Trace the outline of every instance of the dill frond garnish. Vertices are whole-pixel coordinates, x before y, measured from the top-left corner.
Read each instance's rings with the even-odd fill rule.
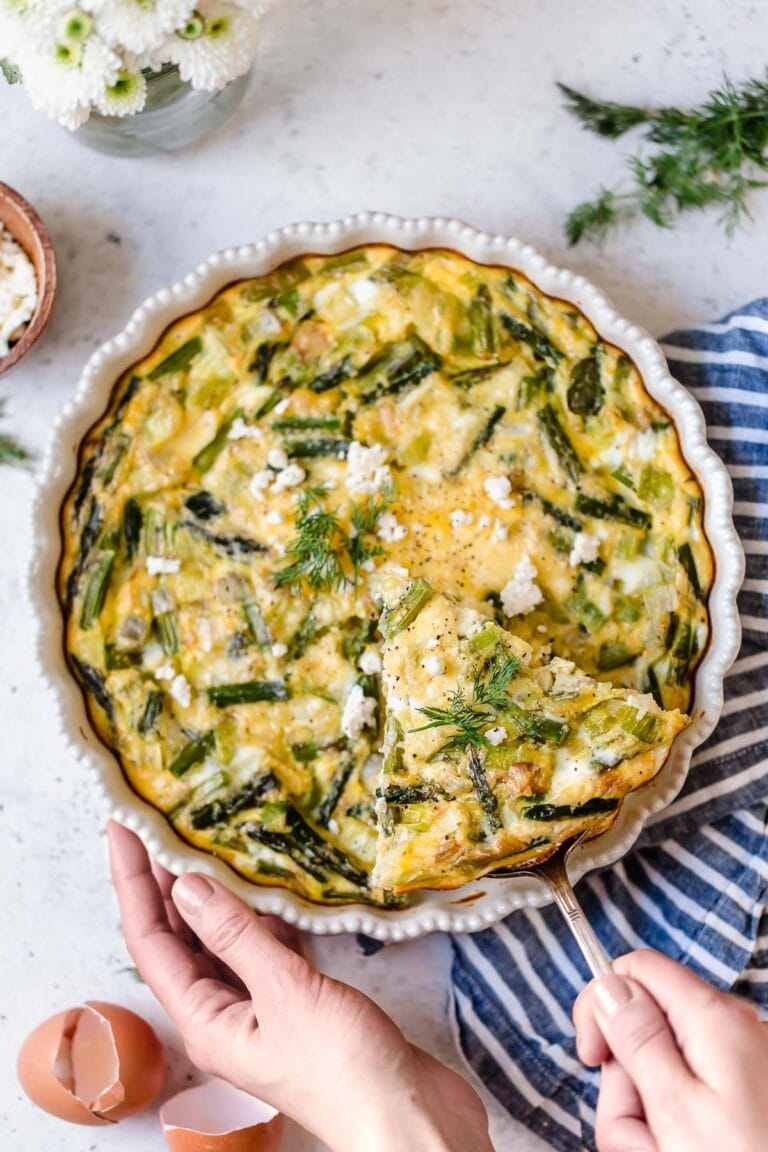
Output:
[[[484,670],[479,669],[474,672],[470,699],[459,689],[455,690],[446,709],[428,707],[418,709],[430,722],[411,731],[421,731],[443,727],[451,727],[456,729],[440,747],[435,754],[450,753],[462,753],[470,749],[477,749],[491,746],[485,734],[487,727],[508,704],[508,686],[520,670],[520,661],[515,655],[509,655],[502,658],[496,658]]]
[[[28,465],[32,458],[31,454],[10,435],[5,433],[0,433],[0,465],[8,465],[23,466]],[[0,418],[4,415],[5,400],[0,400]]]
[[[368,560],[385,554],[385,550],[375,537],[376,528],[380,517],[394,500],[394,489],[390,486],[377,496],[369,498],[365,506],[352,502],[349,512],[350,527],[347,531],[338,516],[338,509],[330,511],[322,504],[327,492],[321,488],[304,488],[299,494],[299,507],[295,522],[296,534],[286,548],[287,565],[274,575],[278,586],[305,582],[318,591],[342,588],[347,578],[356,586],[361,568]]]
[[[334,513],[327,511],[322,504],[322,490],[307,488],[299,492],[299,508],[295,523],[297,533],[286,548],[287,565],[275,574],[275,581],[278,586],[305,581],[312,587],[318,590],[340,588],[346,580],[341,555],[346,545],[347,535]]]
[[[585,238],[601,243],[612,228],[642,215],[661,227],[670,227],[678,215],[691,210],[714,206],[721,208],[721,221],[729,234],[749,215],[747,193],[766,184],[760,176],[768,170],[768,79],[751,80],[738,87],[726,78],[722,86],[712,91],[703,103],[690,109],[667,107],[653,109],[595,100],[563,84],[557,85],[566,97],[566,105],[586,129],[613,140],[639,125],[647,142],[658,147],[651,154],[638,153],[628,159],[633,181],[627,190],[601,189],[595,199],[578,205],[566,219],[566,234],[571,245]]]

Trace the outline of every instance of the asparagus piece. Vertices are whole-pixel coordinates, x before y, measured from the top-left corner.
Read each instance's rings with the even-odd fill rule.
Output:
[[[90,693],[111,721],[114,720],[114,703],[107,689],[104,675],[98,670],[75,657],[71,656],[72,663],[83,685]]]
[[[498,811],[498,802],[490,786],[482,763],[476,749],[470,747],[468,757],[468,771],[482,808],[488,825],[492,832],[496,832],[501,826]]]
[[[342,431],[342,420],[337,417],[319,417],[309,416],[305,417],[289,416],[272,421],[271,426],[274,431],[298,431],[310,429],[333,431]]]
[[[166,655],[175,655],[179,650],[179,644],[174,607],[171,598],[164,589],[159,589],[151,593],[151,600],[154,624],[159,642]]]
[[[635,663],[641,653],[630,651],[622,641],[603,643],[599,649],[598,660],[598,670],[607,671]]]
[[[148,374],[148,378],[153,381],[169,374],[184,371],[190,366],[191,362],[199,353],[202,349],[203,343],[199,335],[191,338],[174,351],[163,360]]]
[[[147,696],[145,706],[138,727],[139,735],[146,736],[156,728],[157,721],[163,708],[164,700],[164,694],[162,691],[150,690]]]
[[[397,393],[418,383],[427,376],[441,367],[442,359],[418,336],[414,334],[407,339],[387,345],[363,366],[349,386],[350,390],[361,395],[366,401],[372,401],[383,395]]]
[[[504,406],[498,405],[494,409],[476,436],[473,442],[456,467],[448,474],[453,477],[461,472],[472,457],[481,449],[486,446],[492,437],[496,427],[505,414],[506,410]]]
[[[201,520],[208,520],[221,515],[226,511],[226,507],[204,489],[190,495],[184,502],[186,508],[196,517]]]
[[[354,759],[348,756],[342,759],[331,781],[325,797],[315,814],[315,820],[320,827],[327,827],[335,811],[339,804],[355,766]]]
[[[545,404],[537,413],[540,425],[568,478],[575,483],[583,473],[584,469],[564,429],[554,408],[549,404]]]
[[[223,707],[267,701],[280,701],[288,698],[288,692],[284,683],[280,681],[247,681],[240,683],[219,685],[208,688],[207,692],[210,703],[218,707]]]
[[[89,630],[100,612],[104,602],[109,579],[115,559],[115,551],[104,551],[99,554],[90,577],[83,599],[81,610],[80,625],[83,630]]]
[[[497,351],[498,344],[496,335],[495,324],[491,301],[490,292],[486,284],[479,289],[468,308],[468,320],[473,352],[479,356],[491,355]]]
[[[348,439],[334,438],[313,440],[295,440],[288,443],[285,450],[288,456],[295,459],[326,457],[332,456],[338,459],[346,458],[351,443]]]
[[[651,528],[651,516],[644,511],[631,506],[618,495],[614,495],[604,501],[581,493],[576,493],[576,510],[584,514],[599,519],[611,519],[638,528]]]
[[[229,535],[215,533],[204,527],[191,521],[182,521],[181,527],[204,540],[225,554],[234,558],[259,553],[264,553],[268,551],[266,546],[249,538],[238,535]]]
[[[691,547],[690,542],[686,542],[678,548],[677,554],[678,559],[685,571],[694,594],[699,601],[703,600],[703,593]]]
[[[197,453],[192,462],[199,473],[205,473],[212,467],[227,444],[229,433],[235,420],[242,417],[242,412],[238,409],[225,418],[213,439]]]
[[[399,786],[393,785],[387,787],[383,795],[387,804],[392,805],[405,806],[440,799],[444,794],[441,789],[428,784]]]
[[[257,604],[252,598],[243,603],[243,609],[246,619],[249,632],[254,642],[263,647],[272,643],[272,639],[271,634],[264,618]]]
[[[600,366],[596,357],[593,355],[578,362],[571,368],[570,381],[566,397],[568,406],[571,412],[582,416],[595,415],[602,409],[605,395],[600,376]]]
[[[530,805],[523,809],[523,816],[528,819],[548,822],[590,816],[614,811],[618,807],[619,801],[615,799],[596,797],[581,805],[576,806],[568,805],[557,805],[542,803]]]
[[[308,382],[307,386],[316,393],[322,393],[330,390],[338,386],[346,379],[354,374],[354,369],[349,358],[345,357],[340,363],[327,371],[316,376]]]
[[[215,735],[212,731],[189,742],[171,762],[168,766],[168,770],[176,777],[180,778],[192,767],[206,758],[215,747]]]
[[[555,367],[563,358],[563,353],[549,339],[544,333],[539,330],[529,327],[506,313],[502,313],[501,322],[509,334],[516,340],[529,346],[536,360],[545,361]]]
[[[252,779],[230,797],[210,802],[193,810],[190,816],[190,821],[193,827],[199,830],[226,822],[240,812],[256,806],[265,796],[279,787],[278,779],[270,772],[263,776]]]
[[[123,532],[127,557],[130,562],[138,550],[142,533],[143,516],[141,508],[137,500],[131,497],[125,503],[123,513]]]
[[[423,578],[418,577],[408,588],[401,599],[393,607],[383,610],[379,622],[379,628],[385,640],[389,640],[409,626],[432,596],[432,588]]]
[[[559,746],[566,740],[570,729],[565,722],[533,712],[524,710],[512,701],[508,701],[504,710],[505,714],[519,729],[523,734],[538,742],[550,743]]]

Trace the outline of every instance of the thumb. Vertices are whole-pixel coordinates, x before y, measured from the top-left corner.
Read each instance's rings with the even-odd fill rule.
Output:
[[[695,1081],[678,1046],[666,1016],[656,1001],[640,984],[613,972],[592,982],[589,989],[595,1019],[613,1056],[637,1088],[648,1121],[653,1126],[654,1114],[666,1111],[668,1099],[690,1090],[695,1085]]]
[[[224,962],[245,985],[253,1001],[258,1017],[260,1008],[265,1010],[292,987],[303,984],[313,971],[305,960],[291,947],[279,941],[258,915],[242,900],[217,881],[197,873],[188,873],[177,879],[172,889],[173,901],[182,917],[208,951]]]

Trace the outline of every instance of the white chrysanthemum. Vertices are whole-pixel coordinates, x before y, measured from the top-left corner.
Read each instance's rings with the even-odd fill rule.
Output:
[[[219,90],[248,70],[254,60],[259,39],[259,25],[249,10],[222,0],[201,0],[196,9],[203,28],[190,27],[191,35],[174,34],[165,44],[165,57],[178,66],[181,77],[196,89],[211,91]]]
[[[87,119],[92,105],[108,86],[114,83],[121,66],[121,59],[97,36],[91,35],[83,44],[50,42],[44,46],[25,44],[19,51],[18,64],[22,79],[33,106],[73,130]]]
[[[140,55],[154,52],[172,32],[188,21],[195,7],[194,0],[84,0],[84,4],[94,15],[99,33],[110,42],[120,45],[130,52]]]
[[[96,108],[101,114],[109,116],[125,116],[133,114],[141,110],[145,106],[147,95],[147,86],[146,79],[140,69],[132,69],[127,67],[120,69],[114,82],[106,88],[96,100]]]

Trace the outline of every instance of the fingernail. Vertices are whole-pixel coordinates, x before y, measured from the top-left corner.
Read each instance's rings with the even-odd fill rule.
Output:
[[[182,876],[175,883],[172,890],[173,899],[181,909],[191,914],[196,914],[199,910],[214,894],[214,887],[203,875],[191,873]]]
[[[611,1016],[627,1004],[632,998],[632,988],[626,980],[614,973],[598,978],[594,983],[594,996],[599,1010],[606,1016]]]

